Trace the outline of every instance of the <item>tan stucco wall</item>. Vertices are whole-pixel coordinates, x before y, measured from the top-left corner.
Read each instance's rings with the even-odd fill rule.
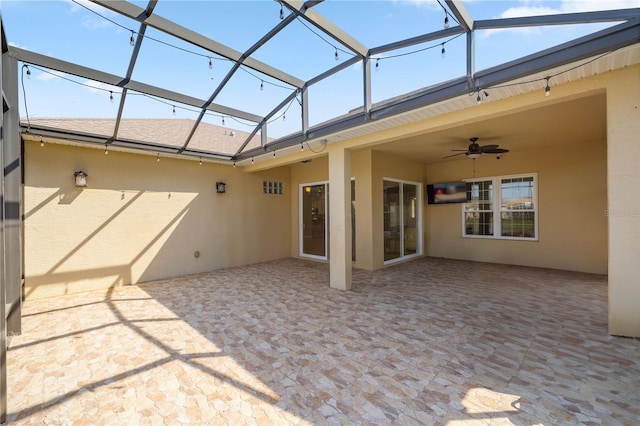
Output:
[[[427,256],[542,267],[605,274],[607,270],[607,224],[604,212],[607,206],[606,191],[606,142],[601,140],[548,146],[543,149],[507,154],[499,161],[493,156],[484,156],[476,161],[476,177],[485,177],[527,173],[537,173],[539,236],[538,241],[524,241],[466,238],[462,237],[462,209],[461,204],[427,205],[426,220],[427,231],[426,252]],[[462,160],[434,164],[426,166],[428,183],[454,181],[472,177],[472,160],[464,158]]]
[[[27,299],[39,298],[124,285],[288,257],[290,252],[291,192],[289,169],[285,167],[253,174],[245,173],[239,168],[211,163],[164,158],[157,162],[156,157],[111,151],[107,156],[101,150],[52,144],[40,147],[38,143],[25,141],[25,289]],[[267,195],[262,192],[262,180],[281,181],[285,183],[285,195]],[[81,169],[88,174],[88,188],[74,187],[73,172]],[[216,194],[215,181],[226,181],[227,193]]]

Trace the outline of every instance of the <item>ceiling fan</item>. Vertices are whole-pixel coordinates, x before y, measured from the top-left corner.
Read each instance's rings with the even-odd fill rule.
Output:
[[[500,154],[505,153],[510,151],[506,149],[500,148],[499,149],[499,145],[486,145],[480,146],[477,142],[479,138],[473,137],[469,139],[471,143],[466,150],[451,150],[454,151],[462,151],[442,158],[448,158],[459,155],[465,154],[469,158],[474,159],[478,158],[483,154]]]

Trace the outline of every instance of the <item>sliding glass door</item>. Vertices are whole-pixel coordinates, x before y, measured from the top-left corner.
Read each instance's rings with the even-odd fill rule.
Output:
[[[421,254],[421,199],[420,184],[389,179],[384,179],[383,184],[384,230],[384,263],[415,255]]]

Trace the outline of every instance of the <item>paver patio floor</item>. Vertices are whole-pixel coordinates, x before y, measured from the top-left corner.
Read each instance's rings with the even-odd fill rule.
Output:
[[[352,291],[344,292],[328,288],[329,265],[294,259],[288,259],[114,289],[107,294],[96,292],[25,302],[22,335],[12,339],[8,356],[9,423],[17,424],[137,425],[346,424],[471,424],[560,425],[571,424],[640,425],[640,340],[607,335],[607,282],[604,276],[511,266],[424,258],[373,272],[354,270]]]

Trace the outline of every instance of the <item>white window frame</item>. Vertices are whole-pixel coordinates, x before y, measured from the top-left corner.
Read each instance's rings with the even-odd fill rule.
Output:
[[[329,260],[329,222],[330,218],[329,211],[329,181],[315,181],[317,182],[303,183],[299,184],[298,217],[299,227],[298,225],[299,243],[299,257],[321,260]],[[303,217],[303,192],[305,186],[318,186],[320,185],[324,185],[326,193],[325,198],[325,256],[322,256],[310,254],[304,252]]]
[[[492,181],[493,189],[492,214],[493,212],[493,235],[472,235],[466,234],[466,222],[465,218],[466,212],[466,203],[461,203],[461,228],[462,238],[483,239],[516,240],[521,241],[539,241],[539,228],[538,224],[539,220],[538,189],[538,173],[525,173],[520,174],[464,179],[463,181],[467,183],[487,181]],[[502,236],[502,195],[502,181],[506,179],[525,178],[533,178],[533,205],[534,221],[535,237],[524,237]]]

